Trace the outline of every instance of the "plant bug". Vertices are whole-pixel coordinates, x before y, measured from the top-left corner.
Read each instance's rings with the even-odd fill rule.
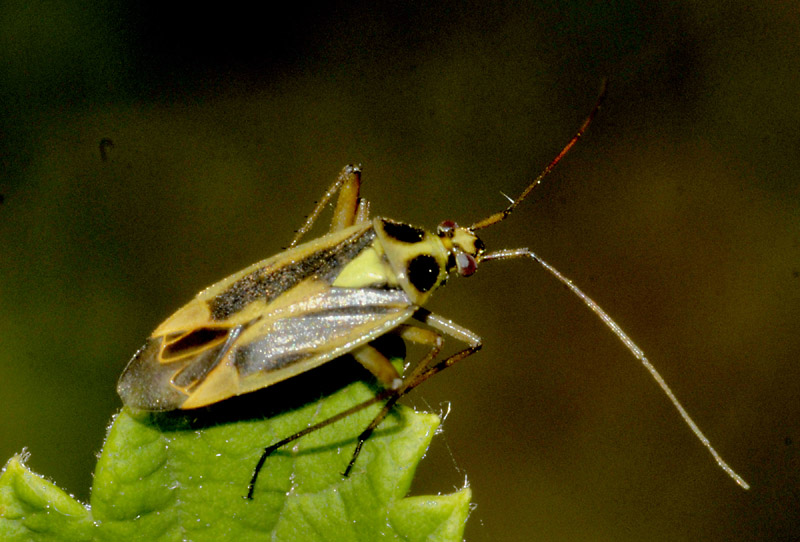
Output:
[[[540,264],[582,300],[601,319],[647,369],[697,437],[727,474],[746,490],[749,485],[726,464],[675,397],[669,387],[644,354],[604,310],[562,274],[527,248],[488,251],[474,232],[505,220],[580,139],[602,104],[606,84],[585,122],[562,150],[507,207],[465,228],[451,221],[440,222],[436,233],[386,218],[369,218],[369,203],[360,197],[360,168],[346,165],[300,228],[286,251],[250,266],[205,289],[163,323],[150,336],[125,369],[118,382],[118,392],[127,407],[155,411],[199,408],[283,381],[348,353],[373,374],[384,389],[375,397],[268,446],[257,463],[246,496],[252,498],[259,472],[269,454],[286,444],[381,401],[384,407],[358,437],[354,452],[343,476],[349,475],[363,445],[399,399],[427,379],[480,350],[481,338],[471,331],[422,308],[432,292],[452,275],[471,276],[482,262],[526,257]],[[386,333],[398,334],[402,339],[428,347],[428,353],[406,374],[401,376],[384,355],[370,343]],[[330,231],[323,237],[299,244],[337,193]],[[437,360],[445,335],[468,346],[443,360]]]

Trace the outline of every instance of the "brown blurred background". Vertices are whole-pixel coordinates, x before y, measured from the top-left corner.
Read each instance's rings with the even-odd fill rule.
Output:
[[[467,525],[466,540],[787,540],[800,538],[800,172],[800,10],[796,2],[755,4],[736,0],[727,3],[663,2],[411,3],[334,2],[320,8],[288,3],[268,16],[228,3],[209,11],[144,2],[2,2],[0,14],[0,458],[29,447],[30,465],[85,501],[107,421],[120,405],[114,382],[130,356],[160,321],[210,283],[280,249],[343,164],[360,161],[373,212],[433,228],[443,218],[469,223],[498,209],[553,157],[592,107],[602,77],[610,78],[608,101],[583,141],[514,217],[483,235],[489,248],[530,246],[587,291],[639,342],[720,452],[754,487],[743,492],[719,470],[641,367],[599,321],[556,281],[528,262],[488,263],[471,279],[454,281],[435,296],[429,307],[484,336],[484,351],[419,389],[409,403],[450,413],[419,473],[415,492],[449,492],[469,481],[476,506]],[[114,142],[101,159],[102,139]]]

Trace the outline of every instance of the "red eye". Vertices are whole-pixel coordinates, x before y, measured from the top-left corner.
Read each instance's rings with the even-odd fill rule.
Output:
[[[437,232],[440,237],[452,237],[455,230],[457,226],[456,223],[450,220],[446,220],[439,224],[438,229],[437,227]]]
[[[456,264],[460,275],[465,277],[474,274],[477,270],[477,263],[474,257],[469,254],[461,252],[456,255]]]

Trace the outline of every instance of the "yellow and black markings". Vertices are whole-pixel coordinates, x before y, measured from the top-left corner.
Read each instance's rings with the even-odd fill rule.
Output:
[[[544,266],[589,306],[648,369],[719,465],[743,487],[748,485],[727,466],[687,414],[642,352],[607,314],[571,282],[527,248],[489,252],[474,232],[506,219],[583,135],[602,102],[604,90],[589,116],[564,149],[508,207],[467,227],[448,221],[442,222],[435,233],[386,218],[369,218],[368,202],[360,197],[360,168],[347,165],[308,217],[287,250],[244,269],[207,288],[160,325],[131,360],[119,380],[118,391],[126,406],[149,411],[166,411],[201,407],[278,383],[348,353],[372,373],[385,389],[376,397],[267,447],[254,471],[247,497],[252,498],[259,471],[268,455],[285,444],[381,401],[385,406],[361,434],[345,474],[349,475],[363,444],[400,397],[435,374],[481,349],[480,336],[422,308],[432,292],[452,275],[470,276],[481,262],[514,258],[529,258]],[[369,343],[387,333],[398,334],[402,339],[426,346],[429,352],[406,375],[399,375],[391,362]],[[336,193],[338,197],[328,234],[298,245]],[[442,360],[437,360],[445,335],[467,344],[463,349]]]

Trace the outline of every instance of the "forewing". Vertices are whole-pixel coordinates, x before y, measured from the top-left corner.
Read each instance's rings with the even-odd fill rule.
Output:
[[[118,391],[126,405],[145,410],[168,410],[203,406],[283,380],[349,351],[394,327],[411,315],[414,309],[408,297],[397,285],[374,245],[375,233],[371,224],[360,224],[299,246],[251,266],[206,289],[159,326],[131,361],[118,382]]]
[[[222,388],[216,381],[227,382],[232,378],[236,379],[237,395],[265,387],[311,369],[348,352],[387,332],[411,316],[416,308],[410,304],[407,295],[402,289],[344,288],[331,288],[292,305],[291,310],[270,314],[243,332],[226,355],[225,363],[209,373],[201,384],[195,388],[182,408],[192,408],[217,401],[217,390]]]
[[[284,317],[252,331],[258,337],[244,346],[240,346],[233,354],[234,363],[243,379],[259,373],[270,373],[307,362],[316,361],[315,365],[338,356],[379,336],[411,316],[414,310],[405,293],[400,289],[369,289],[332,288],[309,299],[295,315]],[[306,369],[298,366],[297,373]]]

